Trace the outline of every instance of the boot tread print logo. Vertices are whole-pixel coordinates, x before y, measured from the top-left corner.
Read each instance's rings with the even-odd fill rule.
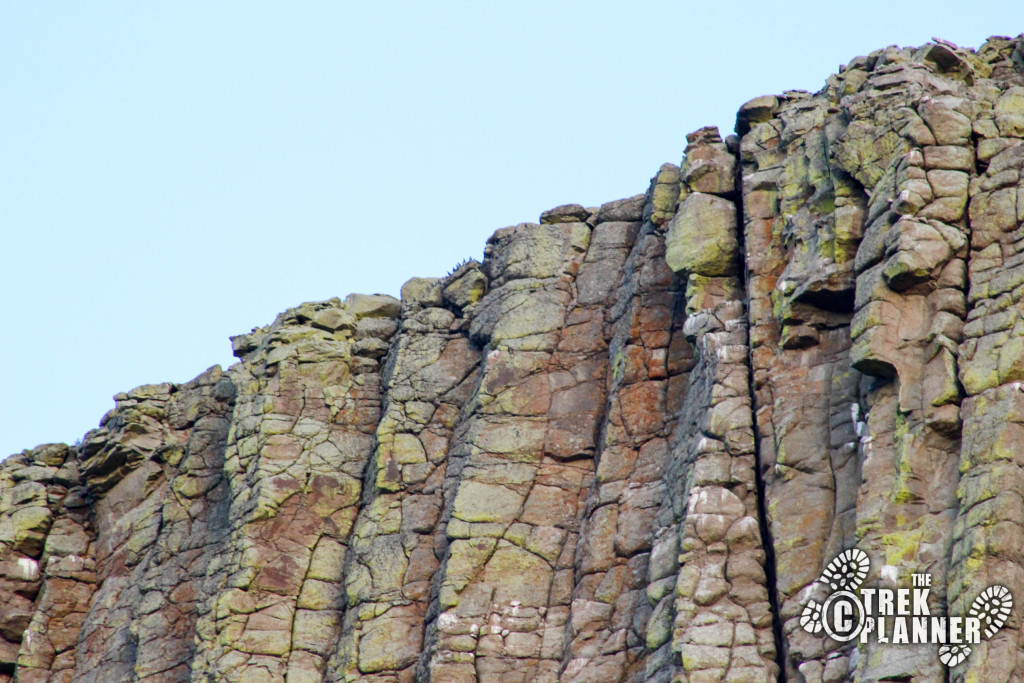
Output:
[[[823,633],[838,642],[848,642],[859,636],[862,644],[873,638],[878,643],[904,644],[915,643],[931,643],[939,645],[939,659],[946,666],[953,667],[963,662],[972,652],[970,645],[992,637],[1006,622],[1012,610],[1013,599],[1007,587],[997,585],[986,588],[973,602],[966,617],[931,616],[927,602],[932,577],[927,574],[913,574],[913,588],[892,589],[880,588],[861,588],[870,568],[870,560],[865,552],[857,548],[845,550],[830,561],[814,584],[826,585],[832,591],[821,603],[812,598],[808,600],[800,616],[799,625],[807,632],[813,634]]]
[[[835,590],[855,591],[865,579],[869,570],[870,562],[867,554],[858,549],[848,549],[832,560],[825,569],[818,581],[827,584]]]
[[[1012,607],[1013,601],[1008,589],[998,585],[987,588],[975,599],[969,611],[969,616],[981,619],[985,627],[984,633],[986,638],[990,638],[1004,625],[1009,616]]]

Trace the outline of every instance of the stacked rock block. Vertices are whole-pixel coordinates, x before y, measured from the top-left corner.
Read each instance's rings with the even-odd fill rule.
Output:
[[[654,681],[727,680],[771,681],[777,677],[776,649],[758,507],[746,313],[740,269],[735,157],[713,127],[690,134],[681,173],[680,204],[668,226],[666,262],[686,282],[684,334],[694,347],[695,365],[690,372],[679,420],[671,440],[666,479],[670,484],[659,515],[659,537],[670,545],[656,554],[659,566],[652,574],[661,577],[665,555],[675,550],[665,597],[656,605],[649,624],[648,645],[657,648],[648,659],[647,678]]]
[[[89,503],[81,486],[77,454],[63,444],[45,446],[13,456],[4,462],[0,478],[0,537],[5,542],[0,550],[0,615],[0,680],[9,681],[17,666],[20,680],[70,680],[75,662],[75,648],[96,582],[96,563],[92,553],[94,540],[86,509]]]
[[[370,294],[301,305],[233,342],[238,365],[211,368],[189,383],[144,386],[116,397],[116,406],[80,444],[39,446],[0,463],[0,681],[244,681],[250,683],[465,681],[633,682],[1024,681],[1020,610],[964,662],[947,670],[933,645],[894,647],[836,642],[800,628],[801,609],[825,590],[816,580],[832,557],[856,545],[872,559],[867,586],[907,587],[911,572],[932,574],[932,614],[963,615],[986,586],[999,583],[1024,600],[1024,497],[1019,443],[1024,442],[1024,234],[1024,38],[992,38],[977,52],[937,41],[918,49],[887,48],[852,60],[816,94],[794,91],[756,98],[739,109],[735,137],[705,127],[689,135],[682,164],[661,166],[646,193],[593,208],[566,204],[492,236],[481,261],[467,261],[445,277],[410,279],[398,299]]]
[[[223,468],[230,489],[224,546],[208,568],[203,583],[206,593],[197,627],[196,667],[208,681],[317,680],[323,675],[339,629],[347,546],[360,508],[363,476],[372,451],[373,435],[380,418],[380,362],[396,329],[400,303],[392,297],[353,295],[345,299],[305,305],[281,314],[272,326],[232,340],[242,362],[233,368],[238,391]]]

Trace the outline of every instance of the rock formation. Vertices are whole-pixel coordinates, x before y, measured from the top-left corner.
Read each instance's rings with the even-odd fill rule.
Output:
[[[932,575],[931,613],[965,615],[984,587],[997,584],[1024,598],[1024,40],[994,37],[976,51],[937,41],[917,49],[889,48],[852,60],[816,94],[799,91],[755,98],[740,108],[733,137],[708,127],[690,134],[682,165],[662,165],[646,193],[593,208],[564,205],[490,237],[482,264],[471,260],[443,278],[412,279],[393,297],[359,295],[302,305],[233,342],[237,365],[211,368],[189,383],[143,386],[115,397],[116,405],[77,446],[45,445],[8,457],[0,467],[0,682],[232,681],[513,682],[1024,681],[1021,605],[961,663],[946,669],[935,646],[842,642],[801,627],[805,606],[828,592],[818,577],[842,550],[859,547],[870,559],[869,586],[906,586],[912,573]]]

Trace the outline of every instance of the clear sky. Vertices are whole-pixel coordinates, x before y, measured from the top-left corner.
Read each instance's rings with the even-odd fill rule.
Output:
[[[991,34],[1014,35],[1024,30],[1024,4],[1013,2],[787,2],[299,2],[8,2],[0,8],[0,255],[0,457],[43,442],[77,440],[113,406],[112,395],[143,383],[187,380],[212,365],[233,363],[228,337],[270,322],[284,308],[357,291],[397,294],[406,278],[442,275],[460,259],[480,256],[488,234],[566,202],[592,205],[642,192],[661,162],[679,162],[687,133],[709,123],[731,133],[736,108],[751,97],[791,89],[818,90],[842,62],[888,44],[919,45],[936,36],[975,47]]]

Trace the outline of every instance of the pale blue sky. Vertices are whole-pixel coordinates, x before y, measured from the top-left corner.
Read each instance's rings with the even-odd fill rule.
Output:
[[[592,205],[641,192],[661,162],[679,162],[687,133],[709,123],[731,132],[737,106],[757,95],[795,88],[816,91],[842,62],[888,44],[917,45],[937,36],[976,47],[989,35],[1024,32],[1024,10],[1019,2],[857,2],[819,2],[524,3],[10,2],[0,8],[0,218],[4,280],[0,296],[0,456],[47,441],[75,441],[113,407],[112,394],[145,383],[188,380],[211,365],[233,363],[228,337],[267,323],[286,307],[356,291],[395,293],[408,277],[441,275],[463,258],[480,256],[488,234],[564,202]]]

